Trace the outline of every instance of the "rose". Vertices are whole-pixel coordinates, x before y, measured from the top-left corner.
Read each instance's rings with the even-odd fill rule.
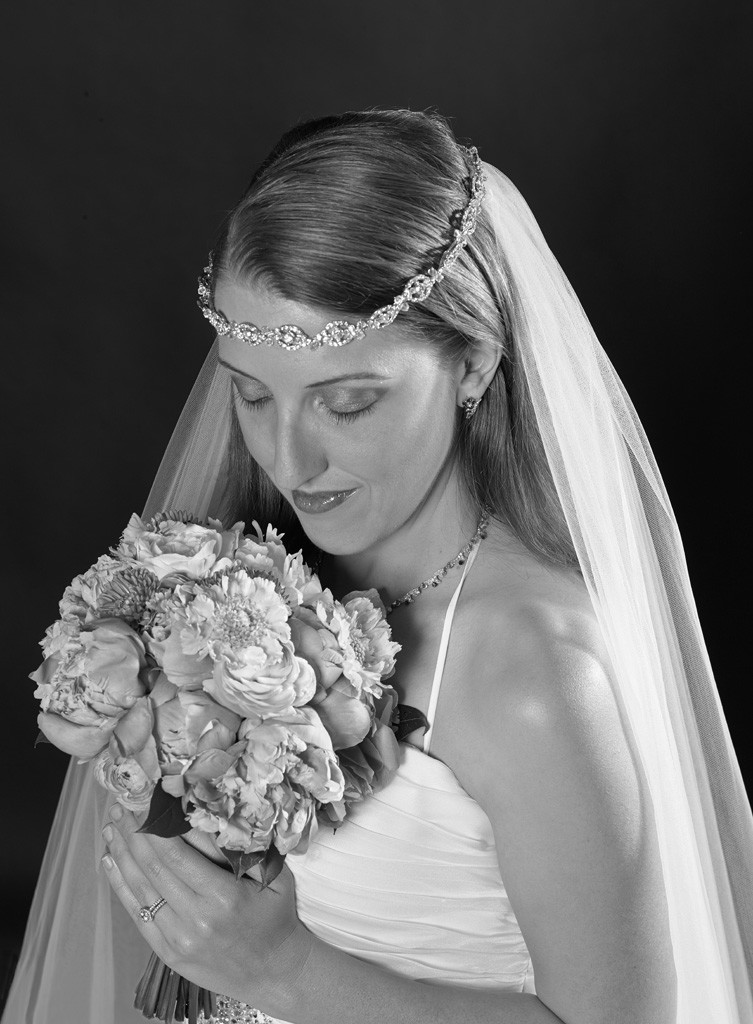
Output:
[[[169,574],[180,573],[192,578],[200,578],[221,567],[219,563],[225,556],[225,551],[231,548],[237,533],[235,527],[223,535],[221,523],[209,519],[210,526],[170,519],[146,523],[134,513],[122,535],[115,554],[121,558],[136,561],[151,571],[161,580]]]
[[[129,809],[139,812],[148,808],[153,790],[160,777],[160,769],[155,740],[153,735],[154,715],[151,697],[143,696],[117,721],[107,749],[100,752],[93,765],[96,780],[103,786],[117,795],[118,801]]]
[[[144,764],[145,758],[129,757],[114,754],[108,749],[102,751],[93,763],[94,777],[99,784],[117,796],[118,802],[128,809],[138,813],[148,810],[154,788],[160,776],[159,768],[154,757],[154,768],[150,771],[150,764]]]
[[[136,633],[125,623],[117,619],[106,619],[91,628],[58,631],[55,640],[46,644],[51,653],[30,677],[38,684],[33,696],[40,699],[42,711],[38,719],[39,727],[47,738],[68,753],[87,759],[100,751],[106,745],[119,722],[135,704],[146,688],[141,675],[146,666],[144,645]]]

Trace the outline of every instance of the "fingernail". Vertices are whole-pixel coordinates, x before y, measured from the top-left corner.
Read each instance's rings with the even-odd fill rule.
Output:
[[[113,831],[112,827],[108,824],[103,830],[102,834],[106,842],[109,843],[112,841],[113,835]]]
[[[110,813],[113,820],[118,821],[122,818],[123,814],[123,809],[120,804],[116,803],[111,809]]]
[[[112,869],[114,862],[112,858],[109,854],[105,854],[101,859],[103,866],[108,870]]]

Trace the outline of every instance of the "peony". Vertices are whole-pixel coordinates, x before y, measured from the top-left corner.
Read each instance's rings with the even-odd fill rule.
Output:
[[[314,803],[310,795],[299,787],[288,784],[283,784],[277,788],[277,814],[274,839],[274,845],[281,854],[286,855],[295,848],[302,854],[317,831],[318,824]]]
[[[253,525],[256,531],[256,537],[247,536],[242,539],[234,554],[235,561],[246,568],[254,575],[264,575],[277,584],[280,593],[288,605],[293,608],[302,603],[314,600],[323,592],[319,581],[304,562],[301,550],[294,554],[288,554],[282,543],[282,536],[269,524],[264,538],[258,523],[254,520]]]
[[[223,549],[228,550],[228,537],[223,537],[220,523],[210,520],[210,526],[158,516],[146,523],[134,513],[122,535],[118,547],[114,552],[119,558],[136,562],[148,569],[160,580],[169,575],[179,573],[191,578],[200,578],[221,567],[220,559],[224,558]]]
[[[312,702],[331,737],[335,750],[351,747],[362,741],[372,726],[374,715],[373,702],[383,691],[379,669],[391,674],[394,670],[394,653],[400,646],[389,641],[390,631],[381,613],[367,597],[360,595],[349,598],[351,604],[347,607],[336,601],[328,590],[323,592],[314,609],[303,607],[294,610],[290,623],[296,650],[304,655],[314,668],[317,678],[317,690]]]
[[[336,601],[331,609],[321,601],[316,606],[317,614],[337,638],[343,655],[341,666],[343,673],[359,694],[364,691],[379,697],[382,691],[382,681],[390,677],[394,672],[396,654],[402,648],[390,639],[391,631],[384,614],[383,604],[375,589],[348,594],[342,602]]]
[[[396,691],[388,685],[381,696],[376,699],[372,712],[373,718],[369,733],[358,745],[338,750],[339,763],[344,777],[344,797],[338,802],[325,805],[320,808],[320,820],[336,825],[343,820],[350,805],[361,801],[386,784],[397,769],[399,762],[399,746],[391,724],[398,700]]]
[[[107,719],[120,717],[146,689],[140,675],[146,664],[144,644],[135,631],[119,619],[106,619],[93,627],[59,630],[52,639],[46,637],[42,643],[50,652],[40,668],[29,676],[38,684],[34,696],[40,699],[42,711],[60,715],[74,723],[87,726],[104,726]]]
[[[271,580],[251,577],[244,569],[237,569],[193,586],[193,600],[175,608],[172,631],[164,646],[162,666],[169,679],[180,685],[200,685],[220,703],[241,715],[254,714],[277,714],[308,701],[314,692],[316,684],[314,673],[307,661],[295,654],[288,620],[290,611]]]
[[[354,693],[351,684],[342,678],[327,690],[317,693],[312,703],[330,736],[335,750],[351,747],[361,742],[368,733],[372,725],[373,711],[364,693],[360,696]]]
[[[178,690],[172,687],[175,692],[172,698],[154,707],[155,723],[160,745],[160,761],[165,765],[175,762],[185,765],[200,752],[213,749],[226,750],[237,741],[241,719],[239,715],[214,701],[209,694],[202,691]]]
[[[393,673],[396,651],[377,591],[354,592],[338,602],[304,563],[301,551],[289,555],[273,526],[245,537],[243,522],[226,530],[214,519],[202,524],[181,513],[161,513],[148,522],[133,515],[117,546],[69,584],[60,603],[61,619],[49,627],[43,640],[44,662],[32,676],[41,705],[40,729],[60,748],[94,763],[95,779],[126,807],[139,812],[149,807],[156,787],[161,787],[149,832],[183,834],[186,818],[203,850],[222,851],[238,876],[254,864],[262,864],[262,878],[272,877],[289,851],[304,852],[320,820],[341,821],[349,803],[368,795],[397,765],[397,742],[390,726],[397,694],[384,680]]]
[[[45,658],[55,655],[62,655],[72,642],[77,640],[81,632],[81,623],[77,618],[57,620],[46,629],[45,635],[40,642]]]
[[[271,664],[254,663],[250,658],[246,658],[238,671],[226,661],[215,663],[212,678],[203,683],[204,690],[212,695],[216,700],[244,716],[255,713],[263,716],[283,714],[288,709],[306,704],[315,693],[316,683],[314,673],[307,661],[292,653],[292,644],[288,644],[283,650],[281,657]]]
[[[154,715],[152,703],[147,695],[136,700],[131,708],[120,717],[114,729],[110,743],[111,747],[115,753],[125,757],[139,755],[147,747],[154,750],[156,758],[156,748],[152,733],[154,726]]]
[[[225,751],[207,750],[197,756],[183,774],[185,796],[190,808],[187,817],[194,827],[217,835],[218,846],[246,853],[266,850],[273,842],[281,854],[307,842],[315,825],[314,801],[335,802],[342,798],[344,781],[327,733],[314,710],[308,707],[292,709],[283,717],[263,719],[252,715],[244,721],[239,732],[239,742]]]
[[[308,661],[315,673],[318,687],[328,688],[342,676],[342,653],[337,639],[334,634],[322,621],[315,611],[304,606],[295,609],[289,620],[291,635],[297,653]]]

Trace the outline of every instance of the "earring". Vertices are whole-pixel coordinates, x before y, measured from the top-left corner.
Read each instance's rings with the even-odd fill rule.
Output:
[[[463,401],[462,405],[464,412],[465,419],[470,419],[475,413],[480,403],[481,399],[480,397],[473,397],[469,396]]]

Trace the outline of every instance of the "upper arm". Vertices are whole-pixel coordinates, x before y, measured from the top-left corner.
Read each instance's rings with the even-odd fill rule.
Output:
[[[490,818],[495,835],[502,878],[533,960],[537,996],[567,1024],[588,1024],[674,1021],[674,972],[652,808],[642,771],[633,756],[618,710],[605,657],[571,631],[563,635],[539,616],[529,617],[515,631],[515,643],[493,661],[496,686],[478,723],[482,734],[474,764],[467,766],[474,794]]]

